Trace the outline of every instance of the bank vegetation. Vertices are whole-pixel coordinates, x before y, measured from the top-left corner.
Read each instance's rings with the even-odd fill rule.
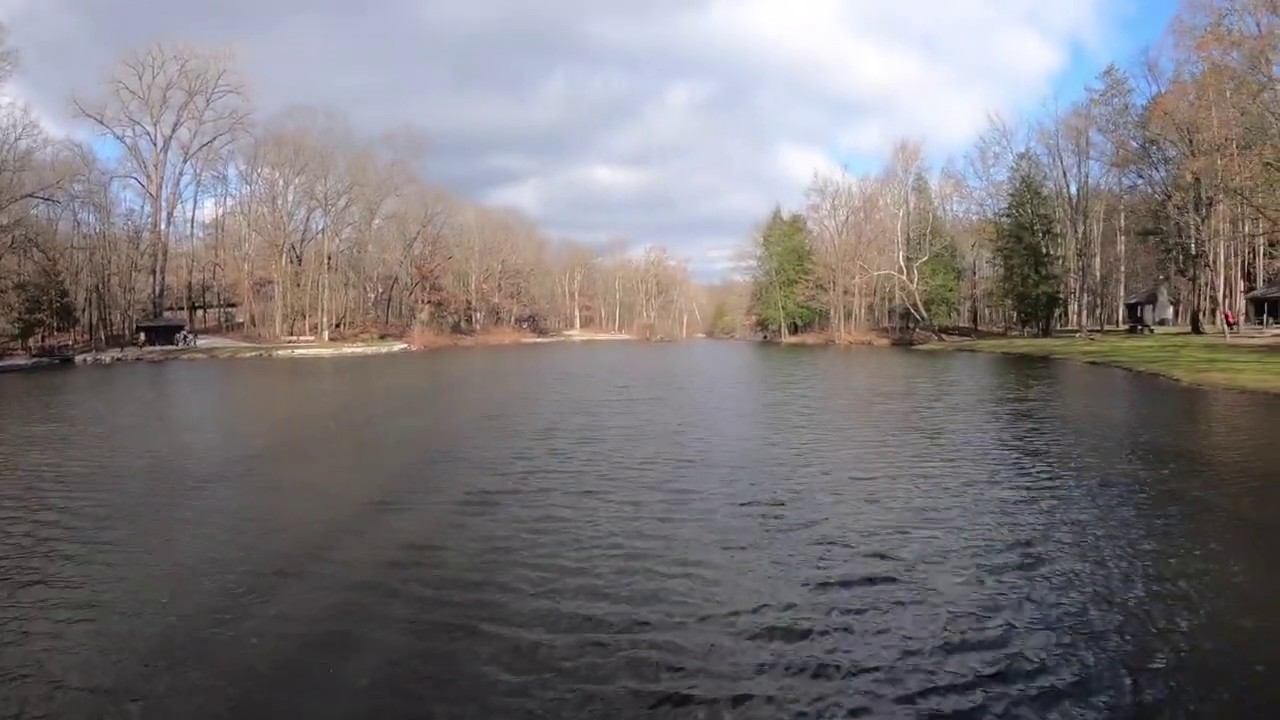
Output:
[[[744,260],[747,278],[736,287],[719,287],[712,316],[715,334],[784,337],[817,332],[837,341],[873,332],[909,338],[992,331],[1048,336],[1065,327],[1080,333],[1125,324],[1124,299],[1165,282],[1177,300],[1175,322],[1201,334],[1229,311],[1237,318],[1249,317],[1245,294],[1280,281],[1280,82],[1280,6],[1269,0],[1187,0],[1158,43],[1138,56],[1109,65],[1071,102],[1047,100],[1039,117],[1019,125],[993,118],[988,130],[965,152],[940,164],[926,162],[926,147],[908,139],[895,144],[879,171],[817,175],[808,188],[805,205],[793,211],[776,210],[765,220]]]
[[[256,110],[232,56],[213,49],[160,44],[130,54],[70,100],[91,143],[48,137],[26,109],[10,101],[0,108],[0,325],[22,346],[57,337],[103,346],[128,335],[137,319],[164,314],[184,316],[195,326],[239,332],[252,338],[443,335],[578,329],[650,337],[722,336],[839,341],[916,340],[993,333],[1031,335],[1084,334],[1125,324],[1125,299],[1163,282],[1175,300],[1175,321],[1197,334],[1222,327],[1223,312],[1249,319],[1247,293],[1280,282],[1280,114],[1280,6],[1269,0],[1186,0],[1160,40],[1135,58],[1118,58],[1070,100],[1047,100],[1040,113],[1020,124],[995,118],[968,150],[940,161],[920,142],[904,138],[890,148],[881,167],[816,175],[800,207],[765,209],[736,279],[701,287],[668,252],[622,240],[601,245],[550,237],[520,213],[468,201],[430,181],[428,140],[409,132],[363,133],[335,109],[299,107],[268,115]],[[0,66],[6,74],[18,59],[9,51]]]
[[[358,131],[343,112],[332,108],[297,107],[266,116],[258,111],[231,54],[215,49],[160,43],[126,55],[93,87],[80,88],[70,102],[85,141],[50,136],[22,104],[7,100],[0,108],[0,335],[13,347],[32,348],[54,342],[99,348],[128,342],[138,319],[166,316],[184,317],[192,327],[269,341],[304,335],[323,340],[369,336],[419,337],[587,329],[646,337],[683,337],[701,328],[698,291],[685,265],[660,248],[637,249],[627,239],[596,245],[550,236],[517,211],[470,202],[431,181],[427,139],[406,131],[371,134]],[[0,70],[7,80],[19,58],[5,49]]]

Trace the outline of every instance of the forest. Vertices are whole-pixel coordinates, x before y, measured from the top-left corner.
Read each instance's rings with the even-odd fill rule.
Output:
[[[1176,301],[1176,322],[1199,334],[1220,321],[1224,310],[1245,318],[1245,294],[1280,280],[1280,196],[1280,82],[1280,5],[1273,0],[1191,0],[1183,4],[1158,43],[1133,60],[1110,64],[1071,102],[1047,101],[1034,119],[1018,124],[993,117],[986,132],[966,151],[932,167],[920,142],[900,140],[878,172],[814,176],[803,207],[790,213],[778,208],[766,219],[744,259],[751,278],[714,288],[713,333],[720,335],[760,334],[775,338],[814,332],[840,340],[887,328],[932,334],[959,328],[1046,335],[1063,328],[1086,332],[1123,323],[1125,298],[1165,281]]]
[[[700,328],[697,290],[685,265],[660,248],[635,249],[625,238],[599,246],[550,236],[515,211],[470,203],[429,180],[426,139],[409,132],[362,135],[336,108],[296,107],[263,117],[252,105],[231,54],[175,44],[155,44],[123,58],[101,84],[69,99],[78,123],[96,143],[49,136],[26,107],[11,100],[0,107],[0,346],[28,348],[55,341],[99,348],[128,342],[137,320],[163,316],[184,317],[192,327],[262,339],[309,336],[321,339],[482,332],[492,329],[551,330],[588,327],[646,337],[684,337]],[[11,49],[2,55],[3,80],[10,78],[19,59]]]

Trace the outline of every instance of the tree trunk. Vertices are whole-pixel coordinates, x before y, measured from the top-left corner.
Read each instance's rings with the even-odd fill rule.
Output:
[[[1189,324],[1192,333],[1198,335],[1204,334],[1201,303],[1203,291],[1200,252],[1200,241],[1198,225],[1202,225],[1197,217],[1193,222],[1193,226],[1189,230],[1192,234],[1191,241],[1192,275],[1191,279],[1192,287],[1192,300],[1190,308]]]
[[[1124,196],[1121,194],[1117,231],[1118,257],[1118,282],[1117,323],[1118,327],[1123,325],[1125,316],[1124,307],[1124,302],[1126,294],[1126,266],[1125,207]]]
[[[328,219],[322,228],[322,251],[321,266],[319,312],[320,339],[324,342],[329,342],[330,337],[329,304],[329,237]]]
[[[274,292],[274,329],[275,337],[280,339],[284,334],[284,310],[285,294],[284,281],[285,269],[287,260],[284,247],[282,246],[279,258],[277,263]]]
[[[582,326],[581,323],[580,296],[581,276],[575,272],[573,291],[573,321],[575,331],[580,331]]]
[[[1226,269],[1225,238],[1223,229],[1225,211],[1221,211],[1218,226],[1218,232],[1215,238],[1215,243],[1217,251],[1216,264],[1216,291],[1217,297],[1216,322],[1221,326],[1224,338],[1229,339],[1229,329],[1225,321],[1224,312],[1226,308],[1226,297],[1225,293],[1226,283]]]
[[[200,181],[198,176],[194,184],[191,211],[188,229],[188,254],[185,305],[188,325],[194,329],[195,323],[195,316],[193,306],[193,280],[195,264],[195,240],[196,220],[199,206],[200,190]]]

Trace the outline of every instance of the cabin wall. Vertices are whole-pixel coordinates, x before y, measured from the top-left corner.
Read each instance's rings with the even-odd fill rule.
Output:
[[[1264,318],[1269,319],[1273,324],[1280,320],[1280,299],[1258,299],[1248,301],[1249,315],[1249,320],[1252,322]]]
[[[170,346],[176,344],[177,333],[182,329],[178,327],[159,327],[155,328],[144,328],[142,331],[144,344],[151,346]]]
[[[1157,287],[1156,296],[1156,303],[1154,307],[1154,319],[1148,322],[1152,325],[1173,325],[1175,313],[1173,304],[1171,301],[1167,284],[1162,283]]]

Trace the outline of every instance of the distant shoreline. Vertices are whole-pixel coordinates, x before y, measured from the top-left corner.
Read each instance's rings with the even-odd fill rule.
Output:
[[[997,337],[978,339],[956,338],[917,345],[910,349],[927,352],[975,352],[1049,358],[1105,366],[1162,377],[1184,384],[1198,387],[1280,394],[1280,335],[1261,336],[1237,335],[1228,341],[1220,335],[1195,336],[1184,332],[1164,332],[1141,337],[1113,331],[1084,337],[1064,336],[1049,338]],[[202,337],[197,348],[166,347],[128,348],[58,357],[0,357],[0,374],[38,370],[64,365],[80,366],[143,362],[240,358],[323,358],[367,356],[430,351],[454,347],[478,347],[568,342],[647,341],[628,334],[569,331],[545,336],[514,332],[483,333],[474,335],[426,335],[403,341],[390,340],[354,342],[257,344],[214,336]],[[888,338],[872,336],[848,337],[842,343],[825,336],[805,335],[781,339],[737,339],[775,345],[888,347],[893,344]]]
[[[412,334],[406,341],[411,351],[423,351],[453,347],[471,347],[562,342],[605,341],[639,341],[643,339],[632,335],[621,333],[610,333],[576,330],[569,330],[547,335],[536,335],[531,333],[501,329],[495,331],[483,332],[475,334],[444,334],[424,333]]]

